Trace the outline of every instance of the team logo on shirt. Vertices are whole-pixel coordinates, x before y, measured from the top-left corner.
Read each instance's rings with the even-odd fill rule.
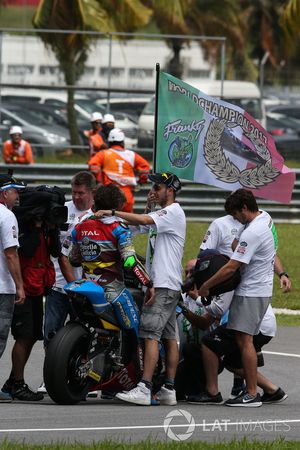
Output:
[[[163,209],[158,211],[155,213],[159,216],[162,216],[167,214],[167,211]]]
[[[236,236],[238,232],[237,228],[233,228],[232,230],[231,228],[231,234],[234,236]]]
[[[212,233],[208,230],[204,237],[202,242],[205,243],[206,243],[206,242],[211,234]]]
[[[13,238],[16,239],[17,239],[17,231],[15,226],[12,226],[12,230]]]
[[[245,254],[246,250],[247,245],[248,246],[247,242],[243,241],[241,242],[240,242],[238,247],[237,250],[238,253]]]

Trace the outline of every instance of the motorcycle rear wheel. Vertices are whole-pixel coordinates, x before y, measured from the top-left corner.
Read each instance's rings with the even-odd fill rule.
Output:
[[[78,374],[77,369],[86,359],[88,349],[90,340],[90,336],[88,332],[82,325],[75,323],[69,323],[57,332],[51,341],[47,350],[44,363],[44,380],[47,391],[52,400],[59,404],[75,404],[85,399],[89,389],[90,382],[88,378],[81,378]]]

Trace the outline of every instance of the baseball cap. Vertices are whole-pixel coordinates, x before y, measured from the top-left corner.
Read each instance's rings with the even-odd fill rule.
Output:
[[[16,189],[23,189],[26,187],[24,183],[16,180],[13,176],[6,174],[0,174],[0,192],[5,190],[13,188]]]
[[[19,126],[12,126],[9,131],[10,136],[11,135],[16,134],[23,134],[22,128]]]
[[[123,142],[125,138],[125,134],[124,133],[121,129],[117,128],[114,128],[109,132],[108,139],[109,142]]]
[[[90,122],[98,121],[102,121],[103,119],[103,117],[101,113],[99,112],[96,112],[92,113],[90,118]]]
[[[161,173],[157,173],[149,174],[148,177],[151,182],[158,184],[164,184],[168,187],[171,187],[175,192],[179,192],[181,189],[181,183],[178,177],[174,174],[170,172],[165,172]]]
[[[114,123],[115,121],[115,119],[113,115],[111,114],[110,114],[106,113],[108,114],[104,114],[102,123],[104,124],[107,123],[111,122]]]

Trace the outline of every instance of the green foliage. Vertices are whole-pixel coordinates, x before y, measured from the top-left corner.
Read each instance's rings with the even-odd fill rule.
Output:
[[[278,224],[277,228],[279,243],[279,248],[278,253],[283,263],[285,270],[289,273],[292,283],[292,291],[286,295],[280,290],[278,277],[275,275],[274,284],[274,290],[272,302],[272,306],[279,308],[300,309],[300,304],[299,300],[300,296],[299,266],[300,254],[300,246],[299,241],[300,225],[286,224]],[[202,239],[208,226],[208,223],[188,223],[187,230],[187,234],[184,252],[183,267],[188,260],[196,257]],[[135,238],[135,242],[138,253],[145,254],[147,235],[142,235]]]

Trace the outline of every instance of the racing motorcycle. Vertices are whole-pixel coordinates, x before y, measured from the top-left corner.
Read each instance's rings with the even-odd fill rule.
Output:
[[[143,369],[143,354],[141,344],[138,337],[139,325],[139,309],[128,288],[124,288],[117,298],[110,303],[106,301],[103,288],[92,281],[80,280],[67,284],[64,288],[69,297],[77,319],[68,323],[56,333],[50,343],[46,353],[44,365],[44,380],[47,391],[52,400],[59,404],[75,404],[84,399],[89,391],[104,390],[113,393],[133,388],[140,379]]]

